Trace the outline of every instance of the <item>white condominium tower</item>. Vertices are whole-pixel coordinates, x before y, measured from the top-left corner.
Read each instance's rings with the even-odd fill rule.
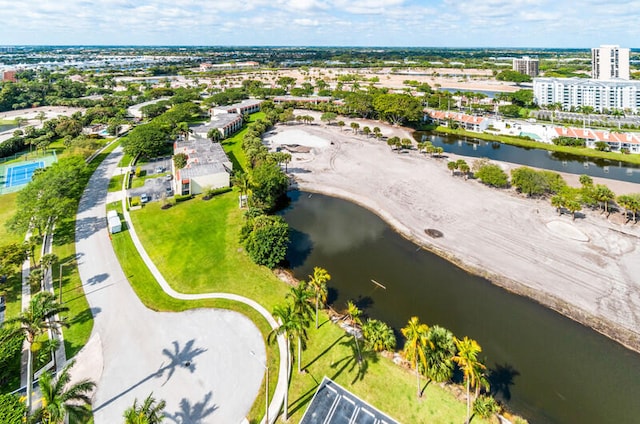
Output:
[[[630,48],[621,48],[617,45],[602,45],[598,48],[592,48],[592,79],[605,80],[619,79],[630,80],[629,61]]]

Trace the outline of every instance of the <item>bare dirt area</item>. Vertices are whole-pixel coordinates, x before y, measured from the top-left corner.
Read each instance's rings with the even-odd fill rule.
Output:
[[[296,187],[348,199],[374,211],[404,236],[470,271],[488,278],[496,284],[516,293],[527,296],[614,339],[630,348],[640,351],[640,254],[640,224],[634,225],[612,215],[609,219],[597,211],[582,211],[583,215],[574,221],[570,215],[559,216],[548,200],[528,199],[512,190],[491,189],[477,181],[453,177],[445,162],[456,158],[430,158],[414,150],[403,153],[394,152],[383,142],[352,132],[347,121],[346,129],[324,124],[279,126],[264,139],[268,144],[271,137],[278,137],[278,144],[305,144],[304,132],[312,141],[309,153],[293,153],[289,169]],[[409,130],[371,121],[355,120],[362,125],[379,126],[385,136],[411,137]],[[637,184],[594,178],[595,182],[607,185],[618,194],[640,191]],[[571,185],[578,185],[577,176],[566,179]],[[437,230],[442,236],[434,237],[424,230]],[[500,163],[506,169],[515,165]],[[318,139],[326,139],[328,143],[318,143]]]

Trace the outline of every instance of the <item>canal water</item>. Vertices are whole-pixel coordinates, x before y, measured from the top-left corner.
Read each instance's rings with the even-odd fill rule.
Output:
[[[482,346],[486,364],[493,374],[492,381],[498,398],[504,400],[511,409],[535,423],[577,423],[588,424],[640,422],[640,356],[597,333],[527,299],[506,292],[484,279],[471,275],[437,256],[421,249],[398,235],[376,215],[352,203],[323,195],[295,191],[290,193],[292,203],[282,214],[291,227],[291,244],[287,258],[295,277],[305,280],[315,266],[325,267],[332,276],[329,286],[329,300],[334,309],[344,309],[348,300],[355,300],[368,316],[388,322],[398,332],[414,314],[429,325],[438,324],[451,330],[457,337],[470,336]],[[383,285],[385,289],[373,284],[372,279]]]
[[[0,133],[6,131],[17,128],[17,125],[15,124],[0,124]]]
[[[470,137],[463,137],[456,135],[448,135],[425,132],[414,132],[414,138],[418,141],[429,141],[435,146],[442,147],[447,152],[472,157],[486,158],[529,166],[581,175],[585,174],[594,177],[599,177],[631,182],[640,183],[640,166],[621,162],[580,156],[538,149],[533,149],[482,140]]]

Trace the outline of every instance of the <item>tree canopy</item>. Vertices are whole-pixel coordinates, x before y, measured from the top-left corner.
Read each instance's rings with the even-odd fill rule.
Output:
[[[149,124],[137,126],[131,131],[123,141],[123,148],[124,152],[133,157],[140,155],[149,158],[154,157],[162,153],[169,138],[169,133],[161,126],[155,123],[149,123]]]

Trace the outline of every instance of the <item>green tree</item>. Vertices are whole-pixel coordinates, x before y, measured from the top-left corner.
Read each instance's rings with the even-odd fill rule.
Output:
[[[257,165],[252,172],[251,177],[253,188],[253,201],[257,206],[269,211],[275,209],[279,200],[285,195],[287,190],[289,181],[287,176],[277,164],[266,161]]]
[[[350,324],[353,328],[353,335],[357,351],[358,351],[358,362],[362,362],[362,358],[358,342],[358,331],[362,323],[361,318],[362,312],[356,305],[353,301],[349,300],[347,303],[347,309],[346,314]]]
[[[289,382],[289,371],[291,367],[291,361],[290,357],[291,353],[291,346],[296,335],[304,326],[297,315],[295,314],[291,305],[288,304],[284,306],[276,306],[273,311],[273,316],[279,320],[279,326],[271,331],[268,335],[267,339],[270,344],[276,341],[278,336],[283,335],[287,343],[286,356],[286,376],[285,381]],[[288,383],[285,391],[283,412],[285,421],[288,421]]]
[[[530,168],[526,167],[519,167],[511,171],[512,183],[517,189],[529,196],[540,195],[544,194],[549,189],[547,182],[541,174]]]
[[[355,122],[351,122],[350,125],[354,134],[358,134],[357,133],[360,127],[359,123]]]
[[[391,351],[396,347],[396,338],[392,328],[383,322],[375,319],[367,319],[365,323],[362,326],[363,337],[365,341],[365,347],[379,353],[384,350]]]
[[[135,127],[122,141],[124,152],[130,156],[134,157],[140,155],[147,158],[152,158],[162,153],[169,139],[169,133],[161,126],[152,122],[148,124]]]
[[[92,415],[90,407],[91,401],[89,394],[95,387],[95,383],[87,379],[82,380],[74,384],[70,385],[71,378],[69,371],[73,366],[75,362],[70,360],[55,380],[50,372],[44,372],[39,379],[39,385],[42,397],[42,405],[34,414],[35,417],[41,419],[42,423],[53,424],[63,424],[67,418],[72,423],[87,422]]]
[[[222,135],[219,129],[215,128],[211,128],[207,133],[207,138],[209,138],[213,143],[220,142],[222,139]]]
[[[346,125],[345,122],[340,120],[340,121],[337,122],[337,125],[340,129],[342,132],[342,128]]]
[[[324,268],[318,267],[314,267],[313,275],[309,275],[309,286],[314,294],[315,296],[315,325],[317,330],[319,325],[318,322],[319,309],[326,301],[328,292],[327,287],[327,282],[331,280],[331,275]]]
[[[10,394],[0,394],[0,421],[4,424],[23,424],[25,415],[27,414],[27,410],[25,404],[21,401],[17,395]]]
[[[0,247],[0,275],[5,275],[14,271],[16,267],[19,267],[28,257],[28,247],[23,243],[10,243]]]
[[[471,396],[470,392],[471,388],[478,386],[480,382],[480,376],[485,367],[478,358],[478,355],[482,350],[480,346],[476,341],[465,336],[462,340],[456,338],[455,342],[457,350],[457,354],[453,357],[453,361],[457,364],[463,373],[467,394],[467,414],[466,423],[469,423],[470,419],[471,401]]]
[[[507,174],[503,171],[501,167],[495,164],[487,164],[482,166],[475,172],[475,176],[481,181],[486,184],[491,186],[500,188],[508,186],[508,178]]]
[[[3,326],[8,326],[12,330],[5,333],[3,342],[10,338],[23,333],[28,344],[27,377],[27,409],[31,411],[32,403],[33,371],[33,344],[38,337],[49,330],[58,331],[58,326],[68,326],[64,318],[54,319],[55,316],[69,310],[57,303],[54,295],[49,292],[38,292],[31,300],[29,307],[16,317],[8,319],[4,322]]]
[[[125,419],[125,424],[160,424],[165,418],[163,413],[167,403],[163,400],[158,402],[153,396],[153,392],[140,404],[138,404],[138,398],[135,399],[133,405],[126,410],[123,415]]]
[[[408,322],[407,326],[402,328],[401,331],[406,339],[405,346],[403,352],[405,358],[411,362],[412,366],[415,370],[417,378],[417,397],[421,397],[422,393],[420,381],[420,368],[426,368],[427,364],[426,353],[428,341],[427,336],[429,328],[426,324],[420,322],[418,317],[414,316]]]
[[[497,401],[491,396],[487,395],[484,395],[479,397],[474,401],[473,406],[473,412],[480,417],[485,419],[489,419],[500,412],[501,408]]]
[[[257,264],[273,268],[285,258],[287,248],[289,241],[289,227],[282,217],[270,215],[261,215],[252,219],[245,225],[249,229],[245,231],[248,235],[244,241],[245,247],[250,258]]]
[[[382,118],[395,125],[400,125],[407,121],[417,121],[421,119],[423,114],[421,101],[419,99],[407,94],[380,94],[374,98],[373,103],[374,108]]]
[[[333,120],[334,121],[337,117],[337,114],[332,112],[324,112],[321,116],[321,121],[326,122],[327,122],[327,124],[331,125]]]
[[[447,163],[447,167],[450,172],[451,170],[452,175],[455,175],[455,171],[458,167],[458,163],[454,161],[450,161]]]
[[[429,328],[426,336],[427,344],[430,348],[425,352],[426,362],[425,373],[429,379],[438,382],[444,382],[452,378],[454,368],[453,359],[452,359],[456,352],[455,339],[454,335],[448,329],[435,325]]]
[[[616,198],[615,193],[605,185],[597,184],[594,189],[594,198],[603,205],[604,212],[608,214],[609,212],[609,203]]]
[[[640,193],[634,193],[632,194],[620,195],[617,199],[617,203],[621,205],[625,210],[625,218],[629,212],[632,212],[634,222],[637,222],[637,213],[640,208]]]

